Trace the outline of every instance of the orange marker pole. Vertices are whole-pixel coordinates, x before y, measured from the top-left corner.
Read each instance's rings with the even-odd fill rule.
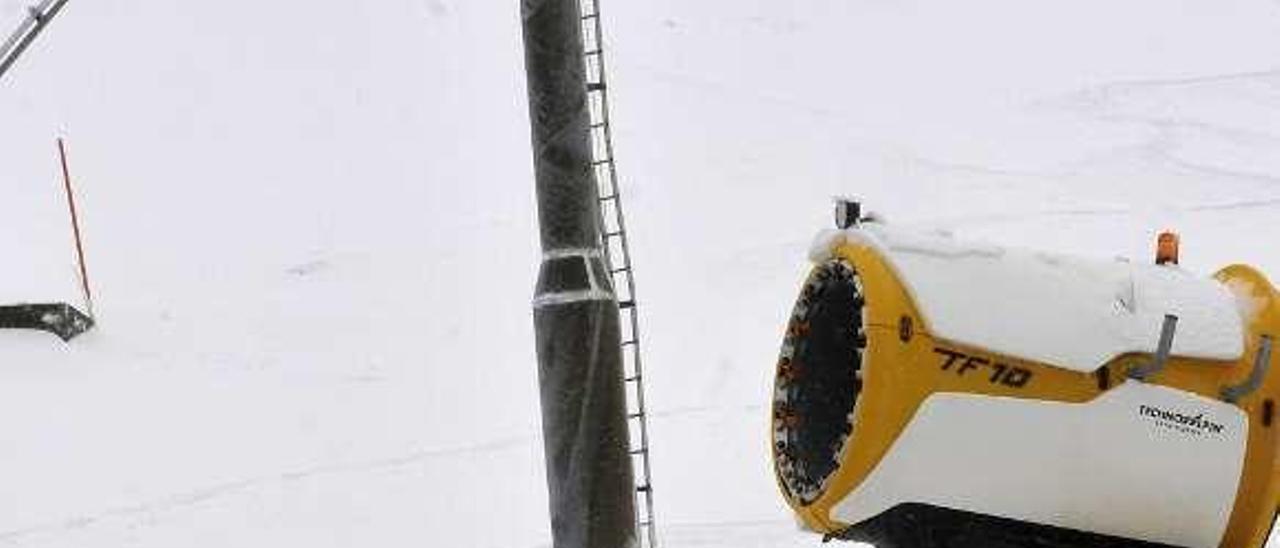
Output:
[[[78,215],[71,183],[66,155],[64,141],[59,137],[57,141],[64,180],[64,187],[66,192],[78,258],[80,275],[88,314],[91,318],[95,317],[92,297],[83,249],[81,233],[78,221]]]

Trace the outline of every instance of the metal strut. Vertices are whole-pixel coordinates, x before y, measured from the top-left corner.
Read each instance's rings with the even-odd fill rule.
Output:
[[[1256,391],[1261,386],[1269,368],[1273,342],[1273,337],[1264,334],[1261,338],[1250,375],[1245,381],[1237,385],[1225,387],[1222,391],[1222,399],[1230,403],[1236,403],[1242,398]]]
[[[0,47],[0,79],[4,75],[17,59],[31,44],[40,33],[59,12],[69,0],[42,0],[39,4],[29,7],[27,16],[10,37],[6,39]]]
[[[1156,353],[1152,361],[1135,367],[1128,372],[1128,377],[1141,381],[1145,381],[1151,376],[1163,370],[1167,364],[1170,357],[1178,319],[1176,315],[1166,314],[1164,317]]]
[[[630,450],[635,478],[637,521],[640,548],[656,548],[657,544],[650,462],[650,449],[640,344],[638,315],[634,275],[614,156],[602,27],[598,0],[579,0],[582,20],[584,59],[590,116],[590,130],[594,161],[592,165],[599,185],[600,227],[605,261],[619,305],[628,411],[628,428],[630,432]]]

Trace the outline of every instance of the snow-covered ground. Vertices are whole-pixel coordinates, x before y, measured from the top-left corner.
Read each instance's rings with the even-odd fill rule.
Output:
[[[549,545],[529,302],[538,254],[517,1],[387,0],[380,2],[144,2],[76,0],[0,84],[0,301],[79,298],[53,140],[65,134],[78,187],[101,327],[68,346],[42,334],[0,333],[0,546],[407,546],[536,547]],[[624,179],[645,331],[658,518],[666,546],[813,547],[818,539],[798,533],[775,492],[767,458],[765,409],[772,364],[813,232],[830,225],[830,195],[856,194],[893,222],[951,229],[963,236],[1064,252],[1148,259],[1153,233],[1169,226],[1182,231],[1185,266],[1205,272],[1240,261],[1280,274],[1274,242],[1280,214],[1280,2],[1259,0],[1156,0],[1037,3],[1014,0],[604,1],[620,168]],[[0,0],[0,33],[17,24],[25,1]]]

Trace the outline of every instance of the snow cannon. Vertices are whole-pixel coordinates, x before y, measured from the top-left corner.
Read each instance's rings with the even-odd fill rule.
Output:
[[[813,265],[789,319],[776,368],[771,437],[776,478],[785,499],[805,528],[833,539],[869,542],[879,547],[1074,547],[1103,546],[1262,547],[1271,531],[1278,504],[1276,401],[1280,400],[1280,378],[1272,361],[1273,338],[1280,333],[1280,298],[1265,276],[1249,266],[1232,265],[1207,278],[1177,266],[1177,236],[1161,237],[1158,262],[1089,259],[962,241],[946,234],[904,229],[861,217],[857,203],[839,203],[836,229],[821,233],[811,251]]]

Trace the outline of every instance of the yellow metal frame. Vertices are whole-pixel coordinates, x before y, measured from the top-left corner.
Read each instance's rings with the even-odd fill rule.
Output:
[[[858,242],[845,242],[833,249],[834,256],[849,261],[857,270],[866,299],[865,324],[867,344],[862,367],[863,387],[854,409],[853,432],[839,466],[817,499],[806,505],[791,497],[779,477],[779,486],[792,509],[809,528],[822,533],[834,533],[850,525],[831,520],[830,509],[862,483],[882,459],[927,397],[939,392],[962,393],[1073,403],[1088,402],[1122,382],[1140,382],[1127,379],[1127,370],[1152,358],[1147,353],[1118,356],[1092,373],[1077,372],[936,338],[895,272],[876,249]],[[1273,408],[1280,399],[1280,374],[1273,365],[1260,388],[1236,402],[1249,419],[1246,458],[1232,514],[1221,544],[1225,548],[1258,548],[1267,539],[1280,497],[1280,463],[1277,459],[1280,424],[1280,411]],[[1218,399],[1224,387],[1241,383],[1250,376],[1261,335],[1280,335],[1280,295],[1263,275],[1250,267],[1237,265],[1220,270],[1214,278],[1248,290],[1261,307],[1245,326],[1246,351],[1239,361],[1228,363],[1173,357],[1164,369],[1145,381]],[[957,375],[938,366],[943,357],[934,348],[942,348],[1031,372],[1032,381],[1019,388],[996,382],[986,374]],[[1276,416],[1270,427],[1263,424],[1264,405],[1271,405]]]

